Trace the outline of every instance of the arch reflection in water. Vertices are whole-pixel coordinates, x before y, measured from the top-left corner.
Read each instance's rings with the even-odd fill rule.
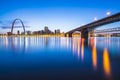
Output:
[[[104,71],[106,75],[106,76],[110,76],[111,74],[111,70],[110,63],[109,54],[107,48],[104,48],[103,57],[103,65]]]
[[[26,40],[25,39],[27,38],[23,37],[22,38],[20,37],[15,37],[17,38],[13,37],[9,37],[11,38],[11,45],[10,45],[13,51],[15,51],[16,54],[16,52],[19,53],[24,53],[25,52]],[[22,41],[22,42],[21,43],[21,41]]]

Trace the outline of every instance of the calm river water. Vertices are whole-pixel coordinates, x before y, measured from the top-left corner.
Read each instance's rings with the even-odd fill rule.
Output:
[[[87,40],[85,40],[82,38],[77,38],[79,37],[74,38],[60,37],[0,37],[0,80],[51,80],[120,80],[120,37],[110,37],[112,38],[104,37],[96,37],[94,38],[92,37]]]

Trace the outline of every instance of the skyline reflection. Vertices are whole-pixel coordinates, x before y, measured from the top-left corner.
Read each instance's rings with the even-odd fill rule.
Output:
[[[86,76],[87,78],[91,78],[91,76],[96,76],[102,80],[108,79],[112,77],[113,78],[117,76],[118,75],[117,71],[118,73],[120,65],[119,61],[120,57],[119,51],[113,52],[114,50],[119,49],[120,51],[120,45],[112,46],[120,42],[120,38],[92,38],[94,37],[90,38],[89,39],[87,43],[85,39],[78,37],[71,38],[59,37],[42,37],[36,36],[34,37],[4,37],[0,38],[0,50],[1,54],[0,55],[0,64],[8,69],[13,68],[11,69],[12,71],[15,66],[15,69],[23,69],[29,68],[31,72],[32,71],[31,69],[39,71],[42,74],[45,70],[50,76],[52,72],[55,76],[57,72],[57,74],[64,75],[62,74],[66,75],[66,72],[71,75],[75,75],[74,76],[78,75],[77,78],[81,77],[82,76]],[[107,41],[110,41],[110,43],[105,42]],[[0,68],[2,71],[3,69],[4,68]],[[90,45],[85,45],[88,43]],[[8,54],[3,54],[6,53]],[[91,75],[90,77],[88,76]],[[6,65],[7,63],[7,67]]]
[[[5,42],[6,48],[7,48],[9,43],[8,42],[8,37],[6,35]]]

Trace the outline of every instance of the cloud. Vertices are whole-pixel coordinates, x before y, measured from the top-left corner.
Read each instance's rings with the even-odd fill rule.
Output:
[[[14,20],[7,20],[3,21],[0,21],[0,28],[5,29],[10,29],[12,26],[12,24]],[[14,27],[15,28],[22,28],[21,22],[20,21],[16,21]],[[23,21],[24,24],[27,29],[28,28],[31,26],[26,26],[25,24],[29,22],[26,21]]]
[[[11,29],[12,26],[1,26],[2,29]],[[14,26],[14,28],[22,28],[24,26]],[[25,28],[29,28],[31,26],[25,26]]]
[[[7,24],[12,24],[14,20],[4,20],[6,21],[1,21],[2,23]],[[15,24],[19,24],[20,22],[18,19],[15,23]],[[26,21],[21,21],[25,24],[29,22]]]

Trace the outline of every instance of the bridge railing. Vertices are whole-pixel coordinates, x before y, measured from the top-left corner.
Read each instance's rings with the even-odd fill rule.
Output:
[[[93,31],[96,33],[103,32],[111,32],[116,31],[120,31],[120,27],[116,27],[116,28],[105,29],[101,30],[97,30]]]

